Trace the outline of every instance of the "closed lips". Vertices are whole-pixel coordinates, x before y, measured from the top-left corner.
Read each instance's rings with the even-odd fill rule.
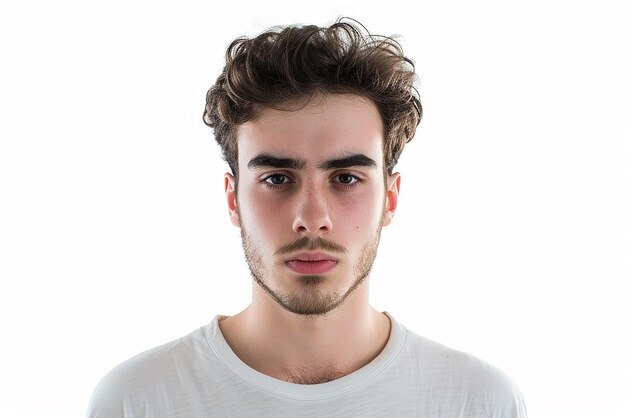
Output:
[[[325,254],[317,253],[319,254],[299,254],[285,262],[286,266],[291,270],[299,274],[321,274],[331,271],[337,264],[339,262],[335,259]]]

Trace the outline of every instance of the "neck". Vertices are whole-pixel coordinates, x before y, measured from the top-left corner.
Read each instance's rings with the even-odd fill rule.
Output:
[[[232,350],[247,365],[260,372],[278,379],[298,383],[320,383],[338,378],[362,367],[374,359],[383,349],[388,339],[390,331],[390,321],[385,315],[373,309],[368,303],[368,278],[366,281],[354,291],[342,306],[323,316],[311,315],[307,316],[290,313],[282,308],[254,283],[252,303],[244,310],[238,314],[220,321],[221,331]]]

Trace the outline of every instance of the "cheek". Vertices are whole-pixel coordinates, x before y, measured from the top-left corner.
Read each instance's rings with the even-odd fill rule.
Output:
[[[288,201],[284,195],[268,193],[263,190],[258,190],[254,193],[249,194],[250,200],[248,206],[252,216],[253,216],[261,223],[275,224],[281,222],[279,221],[285,222],[290,214]]]
[[[365,234],[369,234],[373,231],[376,231],[382,215],[383,207],[383,195],[374,193],[364,193],[341,202],[338,206],[334,222],[335,227],[339,226],[343,230],[351,230]]]
[[[284,229],[284,224],[287,219],[287,215],[285,207],[281,204],[279,199],[268,199],[267,196],[262,196],[260,192],[252,193],[248,192],[241,195],[240,200],[240,215],[245,227],[249,234],[254,236],[256,240],[261,239],[266,240],[278,234],[278,231]]]

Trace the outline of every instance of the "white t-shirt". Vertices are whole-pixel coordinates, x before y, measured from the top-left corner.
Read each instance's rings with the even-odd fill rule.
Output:
[[[228,346],[220,330],[217,316],[207,325],[182,338],[140,354],[111,370],[96,387],[89,406],[88,417],[98,418],[209,417],[387,417],[458,418],[463,417],[526,418],[523,396],[511,379],[494,367],[471,355],[451,349],[410,332],[389,315],[392,325],[390,337],[383,351],[371,362],[357,371],[327,383],[304,385],[285,382],[260,373],[243,363]]]

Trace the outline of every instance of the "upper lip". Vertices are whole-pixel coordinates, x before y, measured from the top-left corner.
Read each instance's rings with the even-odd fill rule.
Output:
[[[304,253],[299,253],[289,257],[288,261],[303,261],[307,262],[322,261],[337,261],[337,259],[327,254],[322,252],[318,252],[310,253],[302,252]]]

